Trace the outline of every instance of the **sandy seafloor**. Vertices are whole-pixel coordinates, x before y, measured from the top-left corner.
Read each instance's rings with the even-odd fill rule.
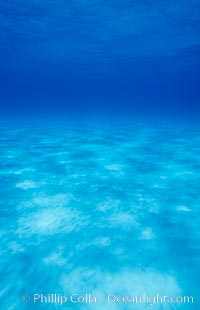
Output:
[[[196,310],[200,308],[200,216],[200,127],[197,122],[164,121],[160,122],[134,120],[125,123],[71,122],[67,121],[57,122],[1,122],[0,148],[0,168],[1,222],[0,228],[1,244],[1,282],[0,293],[1,299],[0,310],[44,309],[127,309],[192,309]],[[97,295],[113,293],[117,295],[132,296],[145,294],[152,295],[191,295],[195,297],[195,304],[159,304],[152,306],[145,304],[90,303],[74,304],[69,302],[64,305],[33,303],[33,293],[71,295],[72,293]],[[25,294],[29,294],[31,299],[29,303],[24,303],[20,298]]]

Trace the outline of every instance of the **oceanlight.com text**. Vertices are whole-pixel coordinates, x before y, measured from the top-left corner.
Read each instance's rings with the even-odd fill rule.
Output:
[[[58,304],[62,305],[67,303],[76,304],[92,304],[98,303],[121,304],[147,304],[151,306],[158,304],[194,304],[194,296],[172,296],[156,294],[154,295],[149,295],[145,294],[138,296],[130,295],[122,295],[113,293],[103,294],[95,294],[87,293],[83,294],[73,293],[69,295],[61,294],[50,294],[37,293],[30,295],[23,295],[21,300],[25,303],[31,302],[41,304]]]

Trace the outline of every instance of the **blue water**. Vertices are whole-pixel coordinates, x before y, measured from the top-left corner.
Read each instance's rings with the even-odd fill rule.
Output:
[[[40,0],[7,0],[0,2],[0,115],[29,115],[49,115],[61,114],[66,116],[99,115],[132,115],[139,114],[200,115],[200,5],[198,0],[178,0],[174,1],[150,0],[92,0],[60,0],[54,1]]]
[[[1,198],[1,260],[1,309],[10,310],[33,309],[155,309],[199,309],[199,278],[200,256],[199,248],[200,234],[199,227],[200,221],[199,212],[200,198],[199,194],[200,174],[200,127],[198,122],[164,121],[142,120],[130,120],[125,122],[72,122],[68,121],[0,122],[1,134],[0,140],[1,152],[0,188]],[[93,304],[87,303],[77,304],[68,303],[62,306],[55,304],[34,304],[33,297],[35,293],[70,295],[74,293],[81,294],[89,293],[99,295],[113,293],[126,296],[143,295],[193,296],[195,300],[193,304],[157,304],[153,306],[145,304]],[[21,298],[25,294],[32,296],[29,303],[23,303]]]
[[[163,310],[200,310],[200,302],[200,112],[200,4],[198,0],[47,0],[0,0],[0,235],[1,239],[0,262],[0,310],[48,309],[113,310],[144,310],[148,309]],[[179,303],[133,303],[128,298],[143,296],[179,296]],[[97,296],[97,303],[73,303],[69,297],[75,293],[79,295],[90,294]],[[68,298],[65,304],[40,302],[37,294],[63,296]],[[129,303],[108,302],[108,295],[121,301],[127,295]],[[183,296],[193,296],[194,303],[180,303]]]

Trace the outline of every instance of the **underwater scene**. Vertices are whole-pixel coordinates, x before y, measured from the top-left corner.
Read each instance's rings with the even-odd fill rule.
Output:
[[[63,0],[7,0],[0,2],[0,243],[0,310],[52,309],[87,310],[200,310],[200,2],[196,0]]]
[[[3,283],[1,287],[2,309],[123,309],[198,309],[200,300],[199,291],[199,278],[200,256],[199,245],[200,235],[199,226],[200,142],[200,127],[198,123],[157,122],[132,120],[124,123],[78,123],[45,121],[45,123],[1,123],[1,170],[0,174],[1,186],[1,279]],[[147,302],[130,300],[131,296],[144,296],[168,295],[166,303],[152,299]],[[34,294],[58,294],[48,300],[34,300]],[[59,296],[67,296],[68,301],[61,306]],[[179,302],[169,302],[170,296],[179,296]],[[180,296],[192,296],[194,300],[183,301]],[[83,299],[78,302],[78,296],[92,295]],[[130,296],[129,301],[122,301],[122,296]],[[92,300],[92,296],[96,296],[96,303]],[[75,293],[74,300],[69,298]],[[21,300],[28,296],[28,300]]]

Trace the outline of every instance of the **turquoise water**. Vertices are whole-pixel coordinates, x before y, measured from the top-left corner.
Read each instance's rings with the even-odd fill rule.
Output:
[[[200,300],[199,279],[200,255],[199,249],[200,233],[199,229],[200,139],[200,128],[199,123],[138,121],[134,120],[120,123],[81,122],[75,123],[67,121],[55,122],[50,121],[29,123],[21,122],[15,123],[1,122],[0,144],[1,148],[0,162],[1,226],[0,230],[1,240],[1,309],[9,310],[34,309],[190,309],[199,309]],[[74,293],[81,294],[89,293],[98,296],[113,294],[124,296],[149,295],[194,296],[194,304],[156,304],[152,307],[148,304],[110,303],[106,300],[102,303],[73,303],[69,301],[62,306],[58,304],[33,303],[33,294],[57,294],[69,296]],[[30,294],[29,303],[21,301],[24,294]]]
[[[178,0],[174,1],[150,0],[56,0],[8,0],[0,2],[0,235],[1,239],[0,262],[0,310],[52,309],[87,310],[149,310],[200,310],[200,122],[200,0]],[[192,296],[188,302],[184,296]]]

